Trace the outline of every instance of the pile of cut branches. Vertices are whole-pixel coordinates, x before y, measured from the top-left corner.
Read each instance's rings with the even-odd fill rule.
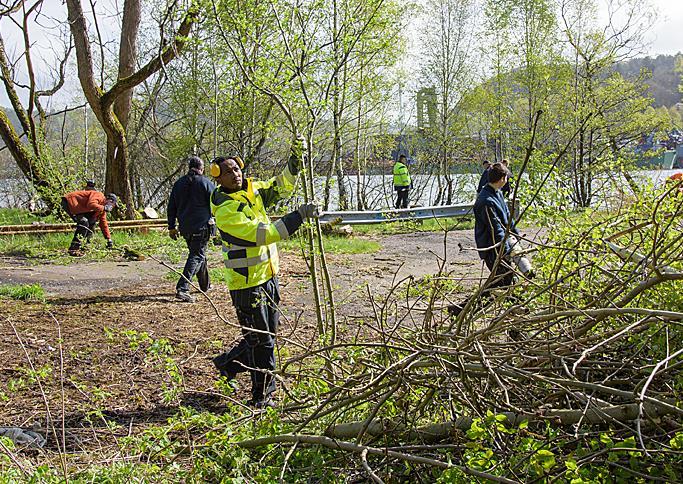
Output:
[[[546,244],[540,244],[535,259],[539,276],[487,297],[479,291],[461,314],[451,317],[439,310],[451,301],[440,299],[445,272],[433,278],[433,287],[423,297],[406,301],[399,286],[382,300],[372,298],[374,319],[364,325],[363,337],[310,351],[284,363],[282,372],[307,381],[307,388],[325,388],[324,392],[289,396],[297,402],[284,417],[292,425],[289,433],[240,442],[241,446],[251,448],[274,443],[317,444],[356,455],[367,476],[380,481],[380,471],[408,462],[413,466],[449,469],[449,473],[506,481],[545,477],[594,478],[601,472],[622,473],[626,476],[659,475],[668,480],[680,473],[680,454],[683,447],[683,409],[681,402],[683,351],[683,265],[682,210],[679,198],[668,192],[648,203],[639,203],[612,215],[594,213],[569,219],[550,228]]]

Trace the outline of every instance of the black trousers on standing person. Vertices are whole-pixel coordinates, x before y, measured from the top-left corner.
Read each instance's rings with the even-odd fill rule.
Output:
[[[410,190],[408,186],[403,187],[396,187],[397,194],[397,198],[395,206],[396,209],[403,208],[408,208],[409,202],[409,192]]]
[[[205,226],[196,233],[183,236],[186,242],[189,252],[183,271],[183,275],[179,280],[176,286],[176,292],[189,292],[190,286],[190,282],[196,274],[198,280],[199,286],[202,291],[206,291],[209,287],[210,283],[207,264],[207,248],[210,235],[209,227]]]
[[[512,268],[511,262],[507,256],[503,256],[496,266],[498,254],[497,250],[490,250],[485,253],[483,261],[491,273],[489,278],[489,282],[480,293],[478,304],[482,307],[485,307],[492,302],[492,297],[491,290],[500,287],[511,286],[514,282],[514,272]],[[458,315],[474,296],[470,296],[458,304],[452,304],[447,307],[449,314],[453,317]]]
[[[236,309],[238,319],[242,329],[243,339],[229,351],[218,356],[212,360],[223,376],[232,379],[237,373],[249,371],[251,375],[253,402],[258,402],[268,398],[275,391],[276,385],[271,372],[276,368],[274,349],[279,318],[278,305],[280,298],[277,278],[272,278],[263,284],[250,288],[230,291],[232,302]],[[252,331],[252,329],[261,330],[258,332]]]
[[[484,260],[485,264],[491,273],[490,279],[492,282],[487,285],[486,289],[490,289],[512,285],[514,281],[514,272],[512,268],[511,262],[507,256],[503,256],[496,267],[496,262],[498,255],[497,250],[490,250],[486,252]]]

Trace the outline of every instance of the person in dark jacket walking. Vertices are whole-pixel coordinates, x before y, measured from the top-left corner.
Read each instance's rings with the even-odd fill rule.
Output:
[[[488,182],[481,190],[474,205],[475,225],[475,241],[481,258],[491,272],[489,288],[510,285],[513,281],[513,273],[510,263],[510,255],[513,244],[508,234],[519,234],[511,216],[501,189],[508,181],[509,172],[501,163],[495,163],[488,170]]]
[[[490,289],[511,285],[514,281],[513,263],[528,278],[534,277],[530,261],[519,251],[517,238],[519,234],[502,193],[502,188],[508,181],[509,173],[505,166],[500,163],[495,163],[487,170],[488,181],[482,188],[474,205],[475,225],[474,229],[475,241],[479,255],[491,273],[481,293],[486,301],[490,301]],[[457,316],[472,298],[467,298],[463,303],[448,305],[448,311],[451,316]]]
[[[210,287],[210,282],[207,264],[207,250],[208,242],[214,231],[214,226],[210,206],[210,197],[215,186],[207,177],[203,176],[204,163],[199,157],[191,156],[188,160],[188,173],[176,181],[172,189],[168,204],[167,211],[169,235],[175,241],[179,235],[185,239],[189,252],[184,268],[183,273],[176,286],[176,298],[185,302],[194,302],[195,298],[190,293],[190,282],[196,274],[200,289],[206,292]],[[176,220],[180,228],[176,230]]]

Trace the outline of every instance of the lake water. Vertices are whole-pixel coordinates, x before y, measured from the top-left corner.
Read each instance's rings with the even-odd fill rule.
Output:
[[[381,209],[393,206],[395,195],[393,188],[391,175],[367,175],[360,178],[360,182],[364,192],[367,205],[370,209]],[[28,186],[25,180],[11,179],[0,180],[0,208],[13,207],[19,207],[28,208],[30,201]],[[411,192],[410,198],[411,204],[425,206],[433,205],[439,193],[439,186],[436,177],[429,175],[413,175],[414,188]],[[480,174],[454,174],[449,176],[453,185],[451,204],[473,203]],[[682,170],[654,170],[633,172],[634,177],[646,181],[650,180],[656,185],[661,185],[668,176]],[[347,178],[346,182],[351,208],[356,210],[357,204],[357,192],[358,180],[356,176],[352,175]],[[330,211],[338,208],[338,194],[336,180],[333,177],[330,193]],[[322,204],[325,179],[318,176],[315,181],[317,201]],[[445,204],[445,200],[441,200],[439,204]],[[442,178],[442,184],[446,182]],[[626,183],[623,179],[620,183]],[[161,198],[158,202],[164,202]]]

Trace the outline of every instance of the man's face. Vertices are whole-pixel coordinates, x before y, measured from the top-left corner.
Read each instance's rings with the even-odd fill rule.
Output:
[[[111,212],[116,204],[113,201],[109,199],[105,200],[104,209],[106,212]]]
[[[217,179],[219,184],[230,192],[241,190],[243,179],[242,171],[236,161],[232,159],[228,159],[228,160],[221,162],[221,174]]]
[[[204,171],[204,163],[202,162],[200,162],[197,168],[196,168],[199,173],[203,173]]]

